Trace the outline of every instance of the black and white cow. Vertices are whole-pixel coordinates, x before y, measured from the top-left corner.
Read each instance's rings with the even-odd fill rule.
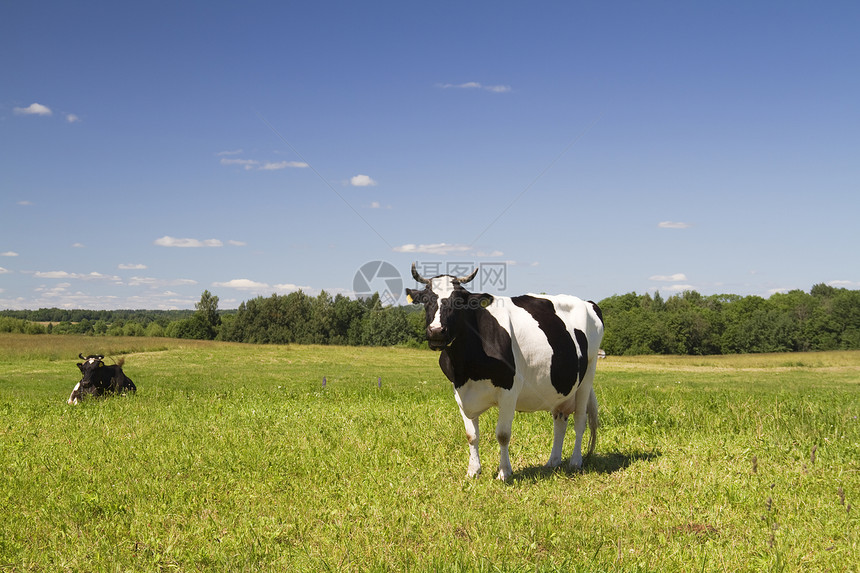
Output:
[[[470,293],[462,285],[472,280],[478,271],[464,277],[441,275],[427,280],[420,275],[413,263],[411,272],[415,280],[427,286],[422,290],[406,289],[408,301],[425,305],[426,333],[430,347],[441,351],[439,363],[443,372],[453,384],[456,398],[463,418],[470,450],[468,477],[476,477],[481,471],[479,452],[479,415],[494,405],[499,411],[495,434],[501,450],[498,479],[506,480],[512,473],[508,449],[515,412],[550,411],[554,420],[553,446],[547,466],[554,467],[561,463],[563,443],[570,414],[574,414],[576,440],[569,464],[573,470],[582,466],[582,441],[587,423],[591,430],[588,454],[595,448],[598,421],[597,402],[593,387],[598,352],[604,330],[602,315],[597,304],[567,295],[529,295],[501,297],[483,293]]]
[[[120,358],[115,365],[106,365],[103,361],[104,355],[90,355],[86,357],[79,353],[79,357],[85,362],[76,364],[82,373],[82,379],[74,388],[68,400],[68,404],[78,404],[84,396],[101,396],[108,393],[136,392],[136,387],[132,380],[126,376],[122,369],[124,359]]]

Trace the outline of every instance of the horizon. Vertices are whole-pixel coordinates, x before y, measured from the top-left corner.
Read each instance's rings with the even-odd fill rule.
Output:
[[[776,292],[764,297],[755,294],[743,295],[728,292],[716,293],[708,295],[692,289],[665,295],[658,290],[641,292],[631,291],[624,293],[616,293],[595,301],[598,303],[611,298],[629,295],[639,296],[660,297],[665,301],[675,297],[681,297],[690,292],[698,294],[705,298],[719,297],[723,296],[756,297],[768,300],[773,296],[798,291],[810,295],[813,288],[818,285],[833,286],[819,281],[808,289],[794,289],[784,292]],[[81,308],[47,307],[12,309],[8,308],[0,309],[0,312],[34,312],[54,310],[65,312],[185,312],[192,313],[196,312],[195,303],[189,308],[174,308],[168,309],[146,308]],[[253,299],[261,298],[265,299],[274,296],[287,296],[294,293],[300,293],[313,298],[319,296],[321,292],[314,294],[308,293],[299,289],[288,293],[279,294],[259,295],[243,300],[235,307],[222,307],[219,300],[218,312],[234,312],[239,310],[239,306]],[[403,300],[391,305],[383,306],[416,307],[420,305],[416,303],[408,303],[404,296]],[[860,290],[860,289],[849,289],[845,287],[834,286],[831,288],[847,290]],[[322,289],[333,299],[340,293],[331,293]],[[373,294],[380,295],[382,301],[382,295],[375,290]],[[469,292],[485,292],[471,290]],[[359,297],[348,297],[354,299]]]

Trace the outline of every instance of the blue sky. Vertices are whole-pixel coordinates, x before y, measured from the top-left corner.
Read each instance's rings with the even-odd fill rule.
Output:
[[[860,5],[855,2],[515,2],[223,2],[7,2],[0,4],[0,308],[191,308],[205,288],[219,296],[222,309],[250,298],[294,291],[353,294],[355,273],[368,261],[388,261],[407,278],[412,260],[428,270],[461,263],[496,270],[477,287],[502,294],[529,292],[568,293],[595,300],[628,292],[769,294],[821,283],[860,289],[858,210],[860,185]],[[390,283],[370,276],[373,288]]]

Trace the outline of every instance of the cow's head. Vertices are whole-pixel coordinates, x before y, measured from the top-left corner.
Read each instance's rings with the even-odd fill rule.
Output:
[[[423,304],[425,309],[426,333],[430,348],[440,350],[452,343],[460,333],[468,313],[487,306],[494,299],[491,295],[480,293],[470,293],[462,285],[469,282],[476,276],[478,268],[468,276],[458,277],[450,275],[440,275],[427,280],[419,274],[413,262],[412,269],[412,276],[418,282],[427,286],[422,290],[406,289],[407,298],[410,302]]]
[[[79,357],[85,362],[76,363],[82,374],[82,379],[74,388],[68,400],[68,404],[76,404],[81,400],[84,395],[98,395],[103,389],[103,377],[99,377],[99,369],[104,367],[103,355],[90,355],[86,357],[79,353]]]

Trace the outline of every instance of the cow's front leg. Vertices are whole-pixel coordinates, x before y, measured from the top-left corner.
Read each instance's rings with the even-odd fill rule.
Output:
[[[560,465],[562,461],[563,446],[568,424],[568,414],[561,411],[552,412],[553,422],[553,444],[549,460],[546,465],[547,468],[554,468]]]
[[[481,465],[479,453],[479,417],[470,418],[461,410],[461,414],[463,418],[470,453],[469,464],[467,473],[467,477],[474,478],[480,475],[481,471]]]
[[[509,445],[511,437],[512,425],[515,413],[516,399],[499,400],[499,415],[496,430],[496,437],[500,447],[500,454],[499,471],[497,475],[497,479],[505,481],[513,474],[509,453]]]

